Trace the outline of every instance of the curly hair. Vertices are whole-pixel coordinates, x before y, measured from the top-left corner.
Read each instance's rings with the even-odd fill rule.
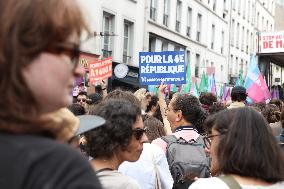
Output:
[[[213,105],[214,102],[217,102],[217,97],[211,93],[206,92],[202,92],[200,95],[199,100],[201,104],[209,106],[209,107]]]
[[[201,113],[202,115],[202,109],[199,100],[194,96],[190,94],[185,94],[177,93],[173,98],[172,100],[174,100],[172,104],[173,110],[176,111],[181,110],[183,116],[186,121],[195,125],[200,117]]]
[[[96,158],[110,158],[116,153],[121,150],[125,150],[129,144],[131,139],[132,133],[132,128],[140,115],[141,117],[141,112],[140,108],[129,101],[125,100],[117,99],[111,99],[98,104],[93,113],[102,117],[106,120],[106,123],[102,126],[94,129],[86,133],[85,135],[87,143],[86,146],[86,151],[91,157]]]
[[[209,113],[212,114],[216,113],[227,108],[226,107],[224,104],[225,103],[219,102],[215,102],[215,104],[214,102],[210,108],[209,106]]]
[[[280,115],[281,113],[277,105],[273,104],[267,104],[263,110],[261,112],[262,114],[266,119],[268,123],[274,123],[280,121]]]

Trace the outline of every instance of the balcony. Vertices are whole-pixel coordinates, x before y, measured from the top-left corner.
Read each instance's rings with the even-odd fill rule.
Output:
[[[164,14],[163,17],[163,25],[168,26],[168,15]]]
[[[180,21],[176,20],[176,25],[175,30],[178,32],[180,32]]]
[[[112,56],[112,51],[106,49],[102,49],[102,54],[103,58],[106,58]]]

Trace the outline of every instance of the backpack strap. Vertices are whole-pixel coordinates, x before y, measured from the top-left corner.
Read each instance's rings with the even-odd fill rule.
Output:
[[[161,139],[163,140],[168,144],[175,142],[178,140],[175,135],[169,135],[165,136],[162,136]]]
[[[236,180],[230,175],[222,175],[217,177],[220,179],[228,185],[230,189],[242,189],[242,188]]]

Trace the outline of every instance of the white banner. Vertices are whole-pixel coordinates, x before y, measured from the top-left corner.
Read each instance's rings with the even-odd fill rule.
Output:
[[[259,35],[258,42],[259,46],[258,53],[273,53],[284,52],[284,31],[280,31],[278,32],[261,32]]]

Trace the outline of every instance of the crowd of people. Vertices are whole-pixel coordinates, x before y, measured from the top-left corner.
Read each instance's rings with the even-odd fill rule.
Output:
[[[72,0],[7,0],[0,2],[0,88],[2,92],[0,116],[0,147],[2,151],[0,158],[0,188],[7,189],[82,189],[179,189],[184,188],[191,189],[216,188],[220,189],[238,188],[249,189],[253,188],[274,189],[284,188],[284,109],[282,100],[274,99],[268,103],[246,104],[246,88],[239,86],[233,87],[231,94],[232,103],[224,103],[210,93],[203,93],[198,97],[185,93],[165,94],[166,85],[162,83],[158,89],[158,94],[150,94],[144,87],[134,92],[117,89],[108,91],[107,82],[103,81],[91,91],[83,86],[73,97],[70,93],[76,78],[83,75],[84,70],[79,64],[81,33],[89,30],[77,2]]]

